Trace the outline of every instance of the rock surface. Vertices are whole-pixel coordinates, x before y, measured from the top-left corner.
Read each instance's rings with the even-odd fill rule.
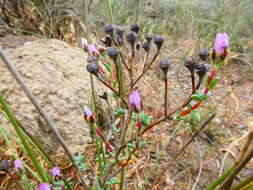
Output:
[[[27,43],[11,51],[5,51],[10,59],[25,81],[27,85],[32,92],[46,111],[51,119],[58,127],[60,133],[69,147],[70,147],[72,152],[80,151],[84,145],[91,141],[90,130],[83,118],[83,107],[90,99],[90,89],[89,74],[86,70],[86,61],[87,55],[82,49],[72,47],[64,42],[56,40],[47,40],[43,39]],[[55,151],[60,147],[52,133],[26,96],[21,90],[18,84],[9,72],[1,60],[0,61],[0,94],[5,97],[15,115],[26,130],[38,139],[46,147],[48,151]],[[0,125],[12,128],[6,119],[0,113]]]

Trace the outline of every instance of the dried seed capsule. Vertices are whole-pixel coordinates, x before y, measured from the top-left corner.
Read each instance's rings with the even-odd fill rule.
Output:
[[[194,70],[195,66],[197,63],[197,59],[194,57],[189,57],[191,58],[187,58],[184,63],[185,67],[191,71],[192,72]]]
[[[198,83],[196,87],[196,89],[200,89],[198,88],[200,87],[202,82],[205,75],[208,71],[210,67],[208,64],[196,64],[195,67],[197,73],[199,78]]]
[[[99,71],[99,65],[95,63],[91,63],[87,65],[87,71],[91,73],[92,74],[97,75]]]
[[[136,32],[134,33],[138,34],[140,28],[138,24],[132,24],[130,27],[131,31]]]
[[[136,49],[139,50],[140,50],[141,44],[139,41],[136,45]]]
[[[198,55],[199,53],[199,56],[202,61],[206,61],[210,54],[210,48],[204,48],[200,50],[199,49]]]
[[[122,36],[123,35],[125,31],[124,31],[123,27],[119,26],[116,26],[115,29],[117,35]]]
[[[150,42],[146,41],[145,40],[142,44],[143,49],[147,52],[149,51],[150,47]]]
[[[101,98],[105,100],[108,100],[108,97],[107,92],[104,92],[103,94],[99,96]]]
[[[10,165],[9,161],[5,160],[4,160],[0,162],[0,171],[8,172],[7,171],[9,170],[10,166]]]
[[[109,49],[108,47],[107,54],[107,55],[115,61],[117,60],[118,54],[118,49],[114,47],[110,47]]]
[[[152,33],[148,33],[146,36],[146,38],[147,42],[151,42],[153,38],[153,34]]]
[[[129,33],[128,33],[126,37],[127,37],[127,40],[131,46],[134,46],[135,43],[137,38],[137,34],[135,32],[131,32]]]
[[[163,37],[158,35],[158,37],[157,35],[154,39],[154,43],[156,44],[158,50],[160,50],[160,49],[164,42],[164,38]]]
[[[97,57],[92,55],[90,55],[89,57],[88,55],[87,62],[90,63],[97,63]]]
[[[171,62],[167,60],[162,60],[159,64],[160,69],[166,74],[167,73],[169,68],[171,64]]]
[[[110,47],[112,43],[112,39],[110,35],[108,35],[100,39],[102,43],[103,42],[106,46],[106,47]]]
[[[104,27],[105,33],[112,37],[113,37],[113,34],[114,28],[112,24],[106,24]]]

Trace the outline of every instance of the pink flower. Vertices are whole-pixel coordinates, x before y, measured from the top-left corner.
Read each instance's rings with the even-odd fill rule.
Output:
[[[20,170],[22,170],[23,166],[22,168],[22,164],[20,160],[16,160],[15,159],[14,164],[15,169]]]
[[[140,96],[138,91],[137,90],[133,92],[130,94],[130,103],[133,110],[133,111],[137,113],[143,109],[143,107]]]
[[[51,173],[52,171],[52,176],[55,177],[56,176],[60,176],[60,169],[58,167],[54,167],[53,169],[52,167]]]
[[[83,49],[86,49],[88,45],[88,43],[86,39],[85,38],[81,38],[81,44]]]
[[[60,169],[58,167],[54,167],[53,169],[52,167],[51,173],[52,171],[52,175],[55,179],[55,181],[60,181],[61,180]]]
[[[84,115],[87,117],[91,117],[93,114],[90,110],[88,106],[85,105],[84,108]]]
[[[38,188],[38,190],[51,190],[51,188],[49,184],[47,183],[42,183],[44,184],[40,184]]]
[[[94,56],[99,57],[99,52],[98,51],[93,44],[89,44],[88,47],[88,52],[89,54]]]
[[[216,57],[216,55],[220,54],[221,61],[222,59],[223,61],[226,57],[228,52],[227,51],[229,44],[229,38],[227,33],[218,33],[216,36],[214,45],[214,49],[212,53],[212,55],[213,61]]]
[[[95,122],[95,114],[92,112],[91,111],[88,106],[85,105],[84,108],[84,120],[85,118],[86,122],[90,122],[91,123]]]

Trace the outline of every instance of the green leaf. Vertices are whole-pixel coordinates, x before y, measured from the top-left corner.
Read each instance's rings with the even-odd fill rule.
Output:
[[[145,141],[142,141],[142,143],[141,141],[138,147],[138,148],[142,148],[143,147],[147,144],[149,144]]]
[[[215,87],[218,81],[215,77],[213,80],[212,78],[212,81],[210,83],[210,87],[208,88],[213,89]]]
[[[125,115],[126,114],[126,110],[122,108],[119,108],[115,113],[114,111],[114,115],[117,116]]]
[[[112,70],[111,65],[104,63],[103,64],[108,72],[111,73]]]
[[[198,112],[194,111],[192,111],[190,115],[192,120],[195,121],[199,122],[201,119],[200,114]]]
[[[152,118],[153,117],[147,114],[143,113],[141,115],[141,121],[142,125],[147,126],[151,123]]]
[[[209,98],[209,95],[207,95],[202,92],[200,92],[198,91],[197,93],[192,95],[192,99],[196,101],[203,101]]]

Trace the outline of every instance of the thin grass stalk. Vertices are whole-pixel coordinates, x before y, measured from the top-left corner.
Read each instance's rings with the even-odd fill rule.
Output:
[[[230,176],[227,178],[221,186],[220,189],[229,190],[232,184],[234,179],[241,170],[246,166],[253,156],[253,147],[252,149],[248,151],[247,156],[246,154],[244,158],[243,158],[239,164],[234,166],[235,168],[232,172]]]
[[[126,171],[124,166],[121,170],[120,183],[120,190],[124,190],[125,182],[125,173]]]
[[[228,176],[230,176],[235,167],[233,167],[235,166],[231,167],[225,171],[222,175],[211,184],[208,186],[206,190],[215,190],[217,186],[218,187]]]
[[[27,153],[35,167],[40,177],[42,182],[48,182],[48,179],[46,175],[44,174],[46,173],[45,171],[40,164],[38,160],[37,161],[31,149],[30,148],[28,143],[24,135],[18,125],[15,119],[15,118],[11,112],[7,104],[3,98],[4,97],[0,96],[0,104],[2,105],[3,109],[3,110],[6,114],[10,122],[13,126],[19,137]]]
[[[167,73],[164,73],[164,84],[165,88],[164,101],[164,116],[167,116],[167,97],[168,91],[167,93],[168,89],[168,84],[167,86],[168,80]]]
[[[93,76],[90,72],[90,80],[92,95],[92,101],[94,112],[97,113],[97,108],[96,97],[95,92],[94,81]]]
[[[250,177],[244,180],[237,185],[232,188],[231,190],[239,190],[243,187],[252,182],[253,182],[253,176]]]
[[[250,182],[250,183],[240,189],[241,190],[250,190],[248,189],[253,188],[253,182]]]
[[[107,10],[108,16],[110,20],[111,23],[114,24],[115,24],[114,17],[112,12],[111,1],[109,0],[104,0],[104,3]]]

